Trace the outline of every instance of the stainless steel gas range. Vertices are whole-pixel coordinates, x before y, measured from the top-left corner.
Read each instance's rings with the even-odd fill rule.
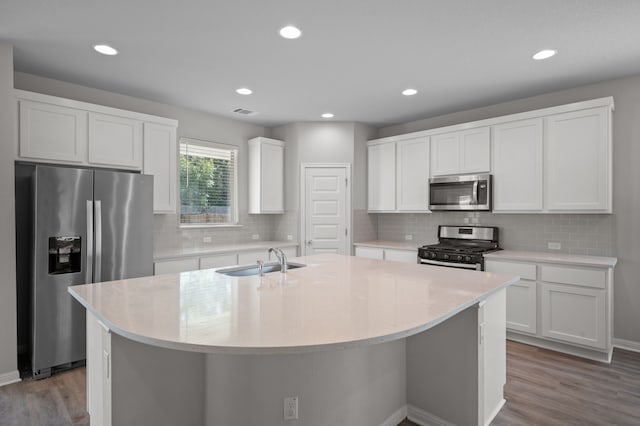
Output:
[[[418,248],[418,262],[424,264],[458,268],[484,271],[484,254],[495,251],[500,250],[498,242],[499,231],[498,227],[472,226],[446,226],[440,225],[438,229],[438,243]]]

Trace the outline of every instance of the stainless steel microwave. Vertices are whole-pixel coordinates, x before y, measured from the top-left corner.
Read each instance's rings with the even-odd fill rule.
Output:
[[[430,204],[429,205],[430,210],[449,210],[462,211],[466,210],[479,211],[487,211],[491,210],[492,193],[492,176],[489,174],[475,174],[473,175],[466,175],[446,176],[430,178],[429,183]]]

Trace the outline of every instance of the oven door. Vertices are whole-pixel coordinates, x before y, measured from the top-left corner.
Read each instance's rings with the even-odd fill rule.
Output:
[[[487,174],[481,175],[466,175],[439,177],[431,178],[429,185],[430,201],[429,210],[490,210],[491,206],[491,176]]]
[[[469,264],[453,262],[446,262],[434,260],[419,258],[419,263],[424,264],[436,266],[441,266],[445,267],[461,269],[473,270],[482,271],[482,263],[477,263]]]

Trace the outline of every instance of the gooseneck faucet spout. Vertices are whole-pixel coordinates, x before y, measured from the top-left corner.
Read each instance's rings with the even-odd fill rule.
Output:
[[[273,252],[277,258],[280,265],[280,272],[282,273],[286,273],[288,268],[286,256],[284,252],[279,248],[273,248],[273,247],[269,249],[269,254]]]

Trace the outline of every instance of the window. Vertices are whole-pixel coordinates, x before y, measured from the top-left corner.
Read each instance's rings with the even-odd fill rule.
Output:
[[[237,224],[237,148],[233,146],[186,138],[180,138],[180,223],[187,225],[232,225]]]

